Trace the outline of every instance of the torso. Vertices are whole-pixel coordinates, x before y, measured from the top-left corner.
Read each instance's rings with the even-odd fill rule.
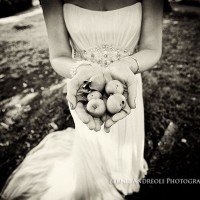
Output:
[[[106,11],[113,10],[121,8],[128,6],[129,6],[138,2],[140,2],[140,0],[63,0],[63,3],[70,3],[86,9],[98,11]]]

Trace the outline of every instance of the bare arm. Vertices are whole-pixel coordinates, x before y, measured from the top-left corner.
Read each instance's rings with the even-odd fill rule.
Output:
[[[161,56],[162,50],[162,26],[163,4],[163,0],[143,0],[142,5],[143,12],[142,21],[141,34],[140,36],[139,51],[135,54],[132,56],[137,59],[139,65],[140,71],[141,72],[145,71],[149,69],[155,65],[159,60]],[[129,58],[130,59],[126,59],[132,64],[131,68],[133,72],[136,72],[137,68],[137,64],[134,60]]]
[[[57,73],[62,76],[67,78],[70,77],[70,68],[73,62],[75,61],[72,59],[71,52],[71,47],[69,41],[69,37],[68,32],[65,25],[63,14],[63,6],[61,2],[61,0],[55,0],[51,1],[47,0],[40,0],[41,5],[43,10],[44,17],[47,29],[50,55],[50,61],[52,66]]]
[[[75,62],[72,58],[71,54],[72,52],[71,47],[69,41],[69,35],[64,21],[63,12],[63,6],[61,0],[40,0],[41,5],[43,10],[44,17],[47,29],[49,46],[51,64],[55,71],[60,75],[68,79],[71,75],[70,72],[72,67]],[[97,131],[100,130],[101,124],[102,124],[101,120],[97,118],[95,119],[85,111],[83,104],[80,102],[76,103],[76,94],[83,81],[90,79],[96,71],[90,65],[86,64],[82,64],[81,69],[77,69],[77,73],[67,84],[67,98],[70,104],[71,104],[71,108],[75,110],[81,121],[87,125],[89,129]]]
[[[143,7],[142,25],[141,30],[139,51],[132,56],[137,60],[141,72],[147,70],[156,64],[160,58],[162,50],[162,22],[163,4],[163,0],[143,0],[142,9]],[[133,109],[137,106],[135,102],[137,91],[137,81],[134,74],[137,70],[137,64],[134,59],[130,58],[131,57],[126,57],[109,65],[108,69],[110,73],[112,78],[119,80],[127,86],[128,92],[128,102],[129,106]],[[123,110],[118,113],[108,118],[105,122],[105,131],[109,131],[111,126],[128,115],[131,111]]]

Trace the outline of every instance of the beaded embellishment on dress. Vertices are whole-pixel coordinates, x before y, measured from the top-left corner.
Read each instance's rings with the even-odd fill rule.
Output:
[[[79,58],[82,60],[86,60],[91,62],[96,63],[103,67],[106,67],[111,63],[124,57],[132,55],[135,51],[136,50],[124,49],[124,50],[116,48],[110,45],[104,44],[104,45],[96,47],[91,49],[85,50],[74,49],[74,58]]]

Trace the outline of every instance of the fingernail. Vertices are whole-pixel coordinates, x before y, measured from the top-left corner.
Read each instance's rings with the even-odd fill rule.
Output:
[[[134,101],[133,109],[137,108],[136,107],[136,103]]]
[[[73,111],[73,105],[74,104],[70,103],[70,107]]]
[[[104,127],[104,131],[107,133],[111,132],[110,131],[110,128]]]

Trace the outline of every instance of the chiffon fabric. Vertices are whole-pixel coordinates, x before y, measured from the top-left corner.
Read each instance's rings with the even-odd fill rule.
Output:
[[[44,200],[121,200],[126,195],[134,192],[138,192],[140,187],[139,182],[144,176],[147,170],[147,165],[143,157],[144,151],[144,118],[141,74],[136,75],[138,82],[137,88],[136,109],[132,109],[132,113],[112,126],[110,133],[104,132],[103,128],[98,132],[90,130],[80,120],[74,110],[70,110],[75,123],[75,129],[69,128],[66,130],[51,133],[42,140],[41,143],[32,150],[10,178],[4,190],[3,195],[5,198],[10,200],[15,198],[33,200],[39,199]],[[122,8],[110,11],[94,11],[79,7],[75,5],[67,3],[63,7],[64,18],[74,52],[74,58],[88,60],[98,64],[104,67],[114,60],[129,55],[134,52],[139,40],[142,17],[142,4],[138,3]]]

